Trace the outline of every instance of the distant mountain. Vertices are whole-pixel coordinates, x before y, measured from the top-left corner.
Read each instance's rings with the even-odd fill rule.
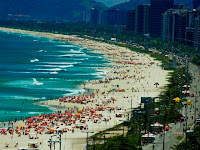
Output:
[[[126,2],[131,1],[129,0],[97,0],[95,1],[100,2],[106,5],[107,6],[111,7],[112,6]]]
[[[99,9],[103,9],[107,7],[103,4],[99,2],[95,2],[94,0],[0,0],[0,16],[3,17],[7,17],[9,13],[10,15],[8,16],[30,16],[32,20],[33,19],[54,20],[62,20],[75,21],[79,20],[81,16],[81,12],[90,10],[90,9],[94,7]]]
[[[126,2],[116,5],[110,8],[120,9],[127,10],[131,10],[135,8],[135,6],[139,5],[140,4],[150,4],[150,0],[131,0],[128,2]],[[183,4],[188,5],[191,9],[192,7],[192,1],[194,0],[175,0],[175,4]]]

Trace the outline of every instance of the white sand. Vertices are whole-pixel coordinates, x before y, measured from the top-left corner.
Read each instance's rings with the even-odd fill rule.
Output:
[[[105,57],[109,57],[109,60],[113,63],[109,63],[114,67],[107,68],[103,70],[107,72],[105,76],[110,78],[117,77],[121,79],[112,80],[108,83],[103,83],[99,84],[98,81],[92,81],[85,85],[85,88],[94,89],[95,94],[94,103],[83,104],[58,102],[60,100],[53,100],[45,102],[44,104],[49,106],[53,105],[57,105],[59,110],[66,110],[64,109],[59,109],[59,106],[64,106],[68,108],[74,108],[74,106],[78,108],[89,107],[97,108],[97,104],[103,103],[106,98],[112,97],[116,98],[116,101],[103,105],[105,107],[115,107],[115,108],[120,106],[123,110],[116,110],[111,112],[107,110],[96,113],[101,113],[104,115],[109,115],[112,119],[108,122],[94,123],[91,120],[87,122],[88,126],[88,130],[96,133],[105,129],[111,127],[122,122],[118,120],[126,120],[127,116],[124,114],[122,118],[116,118],[115,114],[123,111],[127,113],[131,111],[131,100],[133,109],[134,108],[139,106],[141,97],[155,97],[159,95],[163,88],[167,83],[166,79],[169,71],[162,70],[160,62],[153,60],[149,55],[132,52],[126,48],[104,43],[94,41],[87,39],[78,38],[75,36],[63,35],[57,34],[26,31],[14,29],[0,28],[0,30],[11,32],[28,34],[62,40],[79,45],[82,47],[86,47],[91,49],[95,49],[94,52],[103,53]],[[71,149],[76,150],[84,149],[86,144],[86,133],[82,133],[79,129],[73,133],[69,131],[65,134],[62,135],[62,149]],[[27,135],[23,135],[19,138],[15,133],[14,136],[8,135],[0,135],[0,150],[7,149],[11,150],[18,149],[13,146],[18,142],[18,147],[27,147],[30,140]],[[46,150],[49,149],[47,141],[48,141],[51,135],[47,134],[39,135],[38,143],[42,141],[41,148]],[[113,91],[108,93],[109,90],[114,88],[118,89],[117,85],[119,85],[119,88],[125,90],[125,92],[115,92]],[[114,61],[120,61],[135,62],[136,64],[132,64],[117,63]],[[9,148],[5,148],[5,143],[10,143]],[[153,83],[158,82],[159,84],[157,89]],[[22,122],[18,122],[14,126],[23,124]],[[56,145],[56,149],[59,149],[58,142]],[[143,65],[137,64],[142,62]],[[127,78],[122,79],[125,75]],[[150,64],[150,63],[154,61],[154,64]],[[97,89],[99,90],[97,95]],[[103,91],[106,94],[102,94]]]

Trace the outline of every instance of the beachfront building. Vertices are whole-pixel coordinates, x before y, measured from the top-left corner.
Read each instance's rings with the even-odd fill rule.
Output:
[[[191,10],[193,11],[189,11],[187,12],[186,25],[185,38],[186,44],[193,46],[196,48],[199,48],[200,46],[200,11],[195,9]]]
[[[161,35],[161,28],[162,24],[161,22],[162,18],[162,14],[169,9],[173,8],[174,2],[174,0],[151,0],[150,17],[151,24],[150,29],[150,36],[153,37],[160,37]]]
[[[135,33],[146,34],[150,33],[149,32],[150,24],[150,5],[146,4],[144,5],[140,5],[136,6],[135,11]]]
[[[126,30],[129,31],[134,31],[135,29],[135,10],[131,10],[127,12],[126,25]]]
[[[93,25],[95,25],[99,24],[99,13],[100,13],[98,9],[94,8],[92,8],[90,12],[90,23]]]
[[[101,15],[101,24],[106,25],[112,26],[119,25],[125,25],[126,23],[126,16],[127,12],[125,10],[115,9],[106,9],[108,10],[104,10]]]
[[[194,47],[198,49],[200,48],[200,16],[198,16],[195,18],[195,22],[194,35]]]
[[[193,9],[197,9],[200,5],[200,0],[193,0]]]
[[[181,9],[169,9],[171,10],[167,10],[163,15],[163,19],[162,34],[162,39],[165,40],[175,41],[184,42],[185,40],[185,34],[186,22],[186,18],[187,10]]]

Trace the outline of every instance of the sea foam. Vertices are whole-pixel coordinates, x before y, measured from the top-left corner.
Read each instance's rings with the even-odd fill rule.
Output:
[[[43,85],[43,82],[41,82],[37,81],[34,77],[33,80],[33,85]]]
[[[32,59],[34,60],[30,60],[30,62],[39,62],[39,59]]]

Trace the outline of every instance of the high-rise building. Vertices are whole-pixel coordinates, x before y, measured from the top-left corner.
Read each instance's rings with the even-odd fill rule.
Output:
[[[145,5],[140,5],[136,6],[135,11],[135,33],[145,34],[149,33],[150,19],[150,5],[144,4]]]
[[[194,40],[195,32],[196,32],[195,29],[195,22],[197,23],[197,21],[195,21],[195,18],[197,18],[198,14],[199,10],[198,12],[196,9],[191,10],[193,11],[189,11],[187,12],[186,21],[186,28],[185,35],[186,33],[185,38],[185,43],[188,45],[194,46],[194,44],[195,38]],[[197,31],[197,28],[196,29]]]
[[[184,4],[175,4],[173,8],[174,9],[185,9],[189,10],[190,8],[190,7]]]
[[[157,37],[161,36],[162,16],[162,14],[166,11],[171,8],[173,8],[174,2],[174,0],[151,0],[150,17],[150,23],[151,21],[150,28],[150,36],[153,37]]]
[[[134,31],[135,29],[135,10],[131,10],[127,12],[126,25],[126,30],[129,31]]]
[[[82,11],[81,14],[81,20],[80,21],[84,23],[89,23],[90,21],[90,12],[86,11]]]
[[[198,9],[198,8],[200,5],[200,0],[193,0],[193,9]]]
[[[96,25],[99,24],[99,10],[95,8],[92,8],[90,12],[90,22],[92,25]]]
[[[125,25],[126,23],[126,19],[127,11],[116,9],[106,9],[108,10],[104,10],[101,16],[101,24],[108,25]]]
[[[165,40],[175,41],[184,42],[185,40],[185,36],[186,22],[186,18],[187,10],[181,9],[169,9],[163,14],[163,18],[162,35],[162,39]]]
[[[195,48],[200,49],[200,11],[197,12],[197,17],[195,18],[194,31],[194,45],[193,45]]]

